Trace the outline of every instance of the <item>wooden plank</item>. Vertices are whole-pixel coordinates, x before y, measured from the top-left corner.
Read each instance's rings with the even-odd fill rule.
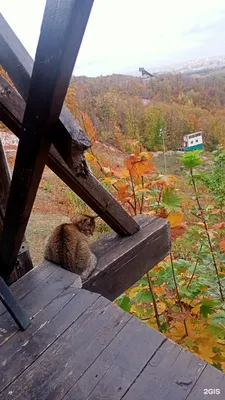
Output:
[[[22,373],[62,334],[90,307],[91,307],[100,296],[71,286],[67,288],[58,296],[40,313],[36,317],[22,336],[20,331],[15,335],[1,348],[0,359],[1,371],[0,392],[2,391]]]
[[[53,0],[47,0],[32,75],[22,128],[12,179],[2,235],[1,262],[1,273],[6,276],[10,274],[14,266],[35,198],[44,167],[46,163],[51,143],[51,129],[58,120],[80,45],[92,6],[93,0],[68,0],[66,4],[62,2],[58,3]],[[18,197],[18,190],[21,195]]]
[[[107,238],[106,234],[103,239],[103,245],[101,245],[101,238],[92,245],[92,251],[96,254],[98,261],[97,267],[89,278],[83,284],[83,288],[100,294],[112,301],[135,283],[147,272],[169,254],[171,248],[170,229],[169,223],[167,220],[155,217],[141,216],[143,225],[139,232],[128,238],[124,238],[114,237],[114,244],[112,244],[112,235],[108,235],[109,241],[109,245],[106,252]],[[135,218],[138,222],[139,217]]]
[[[86,371],[66,395],[63,400],[74,400],[99,399],[104,398],[108,400],[113,399],[113,400],[120,399],[139,374],[148,361],[165,339],[163,335],[152,329],[135,318],[133,316],[129,321],[99,356],[96,360]]]
[[[219,400],[224,400],[225,396],[225,374],[221,372],[211,365],[207,365],[197,381],[191,392],[186,399],[189,400],[204,400],[208,398],[215,398]]]
[[[123,398],[125,400],[137,399],[138,400],[149,400],[149,395],[151,392],[151,398],[160,400],[163,399],[172,400],[177,399],[182,400],[186,399],[206,365],[206,363],[198,358],[194,355],[171,341],[167,339],[162,345],[151,360],[148,363],[139,376],[134,382]]]
[[[30,400],[43,399],[62,399],[63,397],[84,372],[95,360],[127,322],[130,316],[111,304],[104,298],[100,298],[86,311],[69,328],[26,370],[3,392],[0,398],[5,400],[12,399],[11,394],[16,394],[17,400],[23,400],[27,398]]]
[[[0,242],[2,233],[5,214],[6,208],[10,187],[11,179],[10,172],[7,160],[5,154],[1,139],[0,140],[0,172],[1,170],[0,179]],[[21,248],[25,248],[25,251],[19,254],[17,259],[17,263],[9,277],[6,283],[10,284],[17,280],[33,268],[33,266],[30,255],[29,250],[25,244],[27,239],[24,237]]]
[[[6,71],[24,100],[27,101],[31,75],[33,68],[33,60],[29,54],[1,14],[0,15],[0,64]],[[61,113],[60,118],[55,127],[53,141],[55,144],[57,149],[67,164],[72,168],[75,154],[81,153],[90,147],[91,141],[77,123],[68,109],[64,106]],[[76,36],[77,40],[77,47],[81,43],[82,37],[82,23],[78,26],[81,28]]]
[[[26,310],[28,314],[31,319],[36,315],[43,309],[57,296],[65,289],[65,287],[69,286],[77,280],[77,275],[71,273],[60,268],[56,266],[54,272],[43,282],[38,285],[34,290],[21,299],[20,303],[24,310]],[[0,345],[1,345],[12,337],[18,330],[17,326],[12,319],[10,315],[7,313],[1,317],[0,322]]]
[[[46,280],[55,270],[56,266],[46,260],[41,264],[22,277],[16,282],[11,285],[10,290],[11,290],[13,295],[19,300],[22,298],[34,289],[42,282]],[[6,310],[4,306],[0,304],[0,316],[5,313],[6,313]]]
[[[48,157],[47,164],[57,176],[61,179],[98,214],[101,213],[101,218],[117,233],[122,236],[130,235],[138,231],[139,227],[132,217],[130,216],[104,188],[91,173],[83,157],[74,159],[73,164],[77,162],[77,166],[72,170],[68,168],[68,167],[53,146],[52,146]],[[22,120],[25,108],[25,103],[19,95],[9,84],[3,77],[0,77],[0,91],[5,94],[0,98],[0,117],[5,124],[11,130],[20,138],[20,135]],[[105,210],[103,214],[101,210]]]

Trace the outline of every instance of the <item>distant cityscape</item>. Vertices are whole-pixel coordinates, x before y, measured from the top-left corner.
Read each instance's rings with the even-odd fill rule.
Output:
[[[225,68],[225,56],[218,56],[216,57],[211,57],[200,59],[191,60],[186,62],[178,63],[166,66],[152,68],[145,65],[146,69],[150,72],[157,73],[176,72],[185,73],[192,73],[196,72],[197,73],[201,71],[203,72],[209,70],[220,70]]]

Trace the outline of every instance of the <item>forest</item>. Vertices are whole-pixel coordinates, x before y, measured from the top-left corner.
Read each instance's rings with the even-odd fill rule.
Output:
[[[169,74],[157,76],[149,80],[121,75],[113,75],[104,77],[92,78],[81,77],[72,79],[67,100],[67,105],[79,119],[79,109],[90,118],[97,132],[99,140],[110,143],[123,150],[130,151],[128,138],[138,140],[149,151],[160,150],[162,145],[162,139],[159,134],[161,128],[166,132],[166,147],[170,150],[175,150],[181,148],[183,135],[197,131],[204,131],[205,149],[210,151],[216,148],[218,143],[223,144],[224,140],[225,113],[224,109],[225,101],[225,72],[221,70],[202,75]],[[73,102],[76,97],[76,103]]]

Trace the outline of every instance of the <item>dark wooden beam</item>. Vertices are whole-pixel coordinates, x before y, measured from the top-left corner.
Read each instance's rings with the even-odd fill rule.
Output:
[[[101,217],[115,232],[122,236],[130,235],[138,231],[139,227],[138,225],[105,189],[91,173],[83,157],[78,158],[77,155],[73,163],[75,166],[73,170],[69,169],[56,150],[52,145],[47,162],[47,164],[57,176],[61,179],[98,214],[108,205]],[[17,135],[17,137],[20,137],[21,127],[23,116],[25,109],[25,102],[21,97],[9,84],[4,78],[0,76],[0,93],[2,94],[0,98],[0,118],[9,129]]]
[[[130,237],[122,238],[114,233],[106,235],[93,243],[92,250],[97,257],[98,261],[96,270],[92,274],[83,284],[83,288],[102,295],[112,301],[114,300],[134,284],[146,273],[150,270],[169,254],[171,247],[171,243],[170,226],[168,220],[163,219],[156,217],[151,217],[140,215],[134,218],[140,225],[140,231]]]
[[[6,277],[13,269],[23,238],[35,198],[44,167],[46,163],[52,140],[52,129],[58,120],[74,66],[92,6],[94,0],[67,0],[67,2],[58,2],[54,0],[47,0],[37,49],[23,121],[21,134],[13,174],[4,222],[0,251],[1,273]]]
[[[2,143],[0,138],[0,242],[3,228],[4,220],[6,209],[7,202],[10,189],[11,178],[9,168],[7,161]],[[33,268],[33,267],[28,247],[27,248],[25,236],[18,255],[18,256],[16,265],[9,277],[8,276],[7,283],[9,284],[13,283]]]
[[[26,313],[21,307],[2,278],[0,276],[0,300],[4,305],[8,311],[19,327],[20,329],[24,330],[29,326],[30,322],[28,315]]]
[[[33,66],[33,60],[2,15],[0,13],[0,64],[5,69],[13,83],[25,101],[27,100]],[[70,168],[73,168],[74,155],[78,153],[82,153],[91,146],[91,141],[77,123],[68,109],[64,105],[60,117],[55,127],[54,132],[53,142],[59,153]],[[83,34],[83,28],[85,21],[82,22],[83,14],[81,9],[80,14],[81,18],[76,35],[76,47],[74,47],[74,52],[79,50]],[[92,0],[84,0],[83,9],[86,7],[91,7]]]

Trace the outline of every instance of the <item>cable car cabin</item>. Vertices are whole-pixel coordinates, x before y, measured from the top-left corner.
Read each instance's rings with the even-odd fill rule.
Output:
[[[185,152],[189,151],[198,150],[203,150],[203,143],[202,132],[197,132],[183,136],[183,148]]]

